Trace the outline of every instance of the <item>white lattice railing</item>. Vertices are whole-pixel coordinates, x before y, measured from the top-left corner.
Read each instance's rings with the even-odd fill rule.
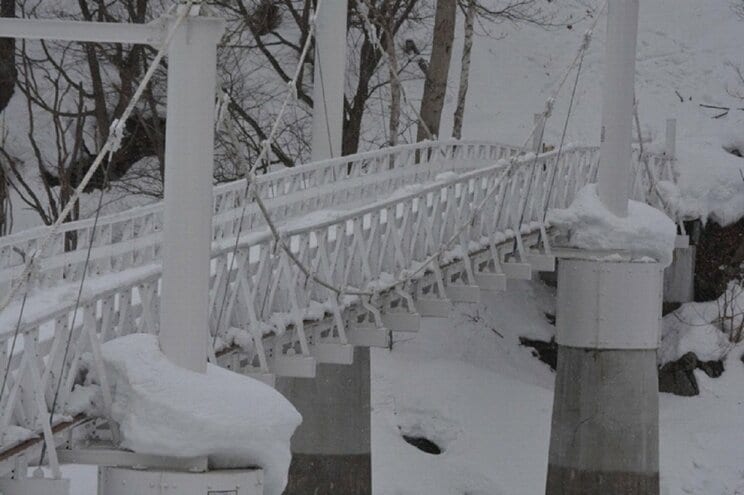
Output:
[[[353,287],[373,291],[375,296],[338,296],[304,276],[275,243],[267,228],[251,228],[241,241],[233,261],[234,237],[227,228],[215,244],[212,260],[211,313],[212,333],[218,332],[216,351],[233,349],[222,357],[224,364],[259,373],[302,375],[314,370],[315,360],[335,360],[340,354],[329,350],[349,349],[352,345],[385,345],[388,323],[400,324],[413,317],[414,306],[446,298],[467,300],[475,285],[500,274],[502,269],[529,256],[529,236],[544,232],[542,222],[545,207],[566,207],[580,188],[596,179],[598,149],[574,147],[564,152],[558,164],[555,151],[536,158],[521,157],[511,166],[505,160],[405,190],[384,200],[319,215],[286,225],[280,230],[295,254],[322,279],[340,287]],[[11,359],[11,377],[0,400],[0,454],[20,441],[18,432],[39,433],[51,406],[55,385],[62,377],[59,402],[64,410],[79,375],[80,356],[92,349],[94,358],[100,342],[134,332],[158,333],[160,268],[154,252],[134,253],[143,262],[120,273],[89,277],[83,293],[75,326],[71,330],[77,285],[73,281],[31,293],[20,327],[19,347],[11,358],[8,353],[21,301],[16,301],[0,315],[0,366]],[[375,292],[407,272],[418,268],[464,225],[468,225],[436,262],[405,283]],[[655,180],[674,178],[669,159],[647,156]],[[633,192],[636,199],[649,201],[650,180],[641,178],[634,181]],[[72,330],[70,354],[64,364],[62,356]],[[388,194],[401,184],[394,180],[386,185]],[[7,466],[0,455],[0,475]],[[439,170],[452,169],[451,160]],[[644,176],[644,166],[635,175]]]
[[[433,179],[437,174],[449,170],[459,171],[481,167],[519,152],[516,147],[494,143],[449,141],[445,142],[426,142],[370,152],[278,171],[258,177],[258,188],[270,208],[272,218],[281,221],[318,209],[332,207],[353,207],[385,194],[396,188]],[[98,275],[146,265],[159,258],[162,224],[162,203],[152,205],[102,217],[96,229],[89,274]],[[80,279],[93,224],[92,218],[62,225],[44,251],[38,255],[39,272],[33,283],[39,287],[50,287],[62,282]],[[48,228],[43,227],[0,238],[0,292],[21,274],[27,256],[36,251]],[[237,229],[243,210],[245,181],[237,181],[215,187],[213,236],[215,241],[232,236]],[[244,231],[261,227],[264,223],[254,204],[245,210]]]

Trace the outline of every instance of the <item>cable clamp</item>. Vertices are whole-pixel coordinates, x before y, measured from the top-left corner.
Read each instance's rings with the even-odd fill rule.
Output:
[[[121,148],[124,135],[124,123],[119,119],[115,119],[111,122],[109,133],[110,139],[110,143],[109,152],[111,156]]]
[[[292,80],[288,82],[288,89],[290,93],[295,101],[298,99],[298,95],[297,82],[294,80]]]
[[[549,118],[552,114],[554,107],[555,101],[554,97],[551,97],[546,100],[544,114],[545,119]]]
[[[583,39],[583,42],[581,48],[582,51],[588,50],[590,44],[593,36],[593,29],[590,29],[585,32]]]

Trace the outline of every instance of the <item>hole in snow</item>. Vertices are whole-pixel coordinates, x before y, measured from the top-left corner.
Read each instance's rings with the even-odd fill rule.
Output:
[[[742,148],[735,146],[723,146],[724,150],[728,153],[735,156],[740,158],[744,157],[744,151]]]
[[[402,436],[405,441],[411,445],[428,454],[434,455],[438,455],[442,453],[442,449],[438,445],[432,441],[424,437],[416,436],[412,436],[403,434]]]

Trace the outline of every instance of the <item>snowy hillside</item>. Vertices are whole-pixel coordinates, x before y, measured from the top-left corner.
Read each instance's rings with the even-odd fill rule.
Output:
[[[545,313],[554,314],[554,292],[538,282],[511,282],[506,293],[483,293],[482,304],[454,306],[448,319],[426,319],[419,334],[398,338],[393,351],[373,351],[373,486],[375,495],[535,495],[545,490],[554,373],[518,343],[520,335],[549,340],[554,329]],[[744,101],[731,94],[744,89],[732,66],[744,66],[744,20],[733,15],[729,0],[649,0],[642,2],[637,87],[641,125],[648,146],[663,146],[665,119],[678,118],[678,155],[682,174],[680,206],[690,215],[700,214],[728,224],[744,211],[744,160],[728,152],[744,145]],[[530,131],[533,113],[540,112],[558,77],[573,57],[590,20],[586,15],[586,0],[570,0],[562,11],[577,20],[573,27],[547,30],[531,26],[500,25],[492,29],[492,36],[476,38],[464,136],[522,144]],[[683,398],[662,394],[660,407],[662,494],[729,495],[744,493],[744,364],[741,360],[744,345],[730,351],[723,376],[714,380],[696,370],[701,393],[697,398]],[[583,69],[566,141],[596,144],[599,139],[605,20],[601,20]],[[454,107],[462,39],[454,50],[442,137],[449,135]],[[548,125],[545,140],[550,146],[559,144],[569,97],[565,90]],[[73,494],[95,494],[95,469],[76,466],[65,472],[74,478]],[[401,434],[431,438],[444,450],[439,456],[423,453],[403,440]],[[727,114],[700,105],[735,108]]]
[[[381,495],[536,494],[545,490],[553,379],[547,366],[530,357],[530,350],[519,346],[518,336],[547,337],[553,330],[543,312],[552,312],[552,293],[539,283],[513,283],[506,294],[490,294],[481,305],[457,305],[448,320],[428,320],[418,338],[398,343],[392,353],[381,351],[374,353],[373,426],[374,493]],[[719,118],[723,111],[699,106],[744,107],[744,101],[731,95],[744,89],[744,83],[738,81],[733,66],[744,66],[744,21],[732,13],[730,0],[657,0],[642,2],[638,52],[637,87],[640,119],[646,146],[663,147],[665,119],[678,118],[678,153],[682,175],[681,187],[688,209],[728,224],[744,212],[744,160],[725,151],[744,147],[744,111],[734,110]],[[589,22],[579,1],[574,3],[573,16],[582,20],[568,29],[547,30],[507,25],[494,29],[494,38],[476,37],[464,131],[464,136],[522,143],[532,127],[532,114],[541,111],[555,81],[571,61]],[[744,349],[741,344],[729,352],[723,377],[714,380],[696,370],[701,396],[689,399],[662,394],[660,408],[662,494],[732,494],[744,492],[743,444],[730,438],[733,433],[744,431],[744,363],[739,359]],[[601,123],[601,89],[605,23],[601,20],[597,29],[577,88],[577,97],[567,134],[567,142],[598,143]],[[569,101],[565,90],[547,126],[545,143],[558,145]],[[443,135],[450,132],[462,39],[455,47]],[[444,449],[439,457],[424,453],[404,442],[400,434],[429,436]]]
[[[553,376],[548,367],[530,355],[531,350],[519,345],[520,335],[549,340],[553,330],[544,312],[553,312],[553,292],[539,282],[512,282],[507,293],[483,293],[480,305],[456,305],[447,320],[426,319],[418,337],[397,343],[392,353],[376,349],[373,355],[373,449],[374,491],[375,495],[532,495],[544,492],[551,419]],[[660,404],[660,452],[662,493],[666,495],[690,494],[733,495],[744,490],[741,462],[744,457],[744,444],[731,440],[732,433],[744,431],[744,364],[740,360],[744,345],[730,351],[723,376],[715,380],[696,370],[701,395],[686,399],[662,393]],[[443,447],[443,454],[436,456],[421,452],[401,439],[401,434],[429,437]]]
[[[715,219],[729,224],[744,212],[744,160],[724,151],[744,148],[744,110],[744,100],[732,95],[744,93],[744,82],[738,79],[735,67],[744,67],[744,21],[733,13],[731,0],[655,0],[641,3],[636,86],[643,140],[654,139],[648,147],[663,148],[665,123],[668,118],[678,119],[677,153],[682,174],[680,185],[685,200],[684,209],[691,217],[712,212]],[[463,135],[472,138],[495,139],[521,145],[532,128],[532,114],[541,112],[556,83],[572,60],[592,19],[586,16],[586,4],[595,8],[604,2],[575,1],[560,4],[559,15],[578,19],[571,27],[545,30],[532,26],[516,27],[507,23],[492,29],[491,37],[477,37],[474,42],[473,59]],[[565,141],[598,144],[601,124],[601,91],[606,23],[604,17],[598,23],[584,64]],[[573,76],[556,101],[556,110],[547,125],[544,142],[549,145],[559,145],[568,105]],[[448,100],[445,110],[442,136],[449,135],[456,99],[462,36],[453,51]],[[727,115],[716,119],[724,111],[699,106],[733,107]]]

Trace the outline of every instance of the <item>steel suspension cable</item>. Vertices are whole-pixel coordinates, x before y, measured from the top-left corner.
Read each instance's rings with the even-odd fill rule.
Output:
[[[287,84],[288,89],[279,112],[275,118],[269,134],[263,142],[258,155],[253,163],[248,163],[243,153],[240,152],[240,146],[232,126],[218,119],[218,125],[224,124],[233,150],[241,164],[246,183],[243,195],[243,204],[240,215],[236,237],[231,254],[231,260],[228,269],[228,275],[232,271],[239,247],[240,241],[243,231],[244,220],[250,199],[261,201],[260,197],[255,190],[255,180],[254,171],[264,158],[268,156],[271,146],[275,139],[280,124],[291,99],[297,100],[297,86],[302,69],[313,42],[317,24],[317,15],[321,8],[323,0],[318,0],[315,10],[311,12],[309,20],[309,31],[292,78]],[[226,304],[229,287],[228,279],[220,309],[213,339],[213,347],[216,342],[219,333]],[[229,119],[229,104],[238,105],[225,90],[221,90],[220,100],[227,102],[224,116]],[[326,125],[330,128],[326,111]],[[330,132],[327,133],[330,141]],[[219,287],[214,287],[217,292]]]
[[[51,239],[76,205],[91,179],[109,153],[115,152],[120,148],[125,123],[131,115],[150,81],[159,67],[179,27],[190,14],[192,8],[198,0],[187,0],[182,6],[165,39],[127,106],[119,118],[113,121],[106,141],[71,197],[34,252],[30,256],[18,281],[19,283],[13,285],[0,303],[0,311],[4,310],[20,290],[27,291],[36,258],[48,245]]]
[[[334,293],[339,297],[345,295],[365,297],[373,297],[381,292],[391,289],[399,285],[407,283],[445,254],[446,249],[452,245],[470,225],[498,189],[500,181],[495,181],[482,200],[472,211],[468,220],[462,223],[449,239],[442,243],[437,251],[431,255],[413,271],[406,271],[404,275],[389,283],[381,286],[375,290],[363,290],[353,287],[339,287],[330,282],[319,277],[296,256],[286,242],[271,218],[263,200],[255,189],[251,189],[252,195],[268,227],[277,246],[283,250],[290,260],[294,263],[307,279]],[[574,68],[583,60],[583,56],[589,47],[592,32],[597,23],[601,13],[607,7],[606,2],[597,15],[591,27],[588,31],[576,55],[551,95],[547,100],[542,117],[546,120],[552,111],[553,103],[565,84]],[[509,179],[518,160],[518,156],[514,156],[502,175]],[[539,123],[536,122],[521,148],[525,148],[537,131]],[[247,178],[247,184],[253,183],[250,174]],[[236,239],[237,247],[240,239]]]

